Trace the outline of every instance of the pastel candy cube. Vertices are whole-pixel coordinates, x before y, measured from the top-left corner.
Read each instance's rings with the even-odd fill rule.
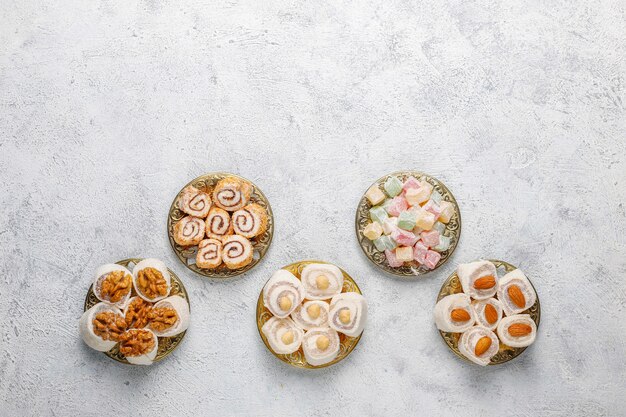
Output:
[[[417,212],[416,222],[415,225],[427,231],[432,229],[436,219],[432,213],[422,209]]]
[[[388,214],[392,216],[399,216],[402,211],[404,211],[408,208],[408,204],[405,198],[401,196],[395,196],[385,208]]]
[[[428,247],[427,247],[420,241],[419,241],[414,245],[413,250],[413,255],[415,260],[421,264],[425,264],[426,256],[428,252]]]
[[[386,236],[382,236],[375,240],[373,242],[378,251],[392,250],[396,248],[397,247],[397,243],[389,236],[384,235]]]
[[[433,186],[429,183],[426,181],[422,180],[421,182],[420,180],[420,188],[424,188],[424,189],[428,190],[428,195],[429,199],[433,191]],[[426,200],[423,201],[427,201],[427,198]]]
[[[398,260],[394,251],[390,250],[385,250],[385,255],[388,263],[390,267],[401,267],[403,264],[403,262]]]
[[[384,201],[381,205],[387,212],[388,208],[391,204],[393,200],[394,199],[388,198],[384,200]]]
[[[391,176],[386,180],[384,184],[384,188],[386,192],[390,197],[394,197],[398,195],[402,190],[403,183],[395,176]]]
[[[428,200],[429,199],[431,190],[424,187],[418,188],[409,188],[405,193],[405,197],[409,205],[416,206]]]
[[[423,230],[423,229],[417,226],[411,231],[416,235],[416,236],[420,234]]]
[[[411,176],[410,177],[406,179],[403,185],[403,190],[406,191],[411,188],[415,188],[416,189],[420,187],[420,183],[415,177]]]
[[[402,229],[408,230],[412,230],[416,225],[417,217],[415,212],[406,210],[400,213],[398,217],[398,227]]]
[[[438,191],[434,190],[431,194],[430,199],[437,203],[438,204],[441,202],[443,197],[442,196]]]
[[[434,214],[436,219],[440,216],[441,210],[440,205],[432,200],[431,198],[423,207],[425,210],[430,212]]]
[[[446,225],[438,221],[434,223],[432,230],[436,230],[438,231],[440,235],[444,235],[446,227]]]
[[[450,220],[454,213],[454,208],[453,204],[447,201],[442,201],[440,204],[441,212],[439,216],[439,221],[440,221],[447,224]]]
[[[369,212],[371,220],[379,223],[382,225],[383,221],[388,218],[387,212],[380,206],[377,206],[370,209]]]
[[[441,258],[441,254],[437,252],[429,250],[426,254],[424,265],[426,268],[430,269],[434,269]]]
[[[393,231],[397,229],[397,225],[398,221],[397,217],[392,217],[385,220],[382,225],[383,229],[383,231],[386,235],[390,235]]]
[[[451,239],[450,237],[441,235],[439,238],[440,240],[438,245],[432,248],[434,250],[438,252],[443,252],[449,249],[450,245]]]
[[[402,247],[398,247],[396,250],[396,259],[400,262],[411,262],[413,259],[413,248],[409,246],[404,246]]]
[[[408,246],[412,246],[416,243],[419,238],[409,231],[403,230],[398,228],[391,233],[391,238],[400,245]]]
[[[440,236],[438,231],[434,230],[431,231],[423,232],[420,235],[421,239],[425,246],[427,246],[431,248],[433,248],[439,244],[440,240]]]
[[[368,238],[370,240],[374,240],[380,237],[383,233],[383,229],[380,223],[376,222],[372,222],[366,226],[363,232],[364,236]]]
[[[375,185],[371,187],[370,187],[366,193],[365,196],[369,201],[372,205],[377,205],[381,203],[385,198],[385,194],[378,188],[379,187]]]

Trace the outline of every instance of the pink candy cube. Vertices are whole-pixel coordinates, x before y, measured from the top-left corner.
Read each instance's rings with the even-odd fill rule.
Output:
[[[397,260],[397,258],[394,251],[389,250],[385,250],[385,255],[388,263],[390,267],[399,267],[403,265],[403,262]]]
[[[441,258],[441,254],[437,252],[429,250],[426,255],[426,260],[425,258],[424,266],[429,269],[434,269]]]
[[[388,214],[395,217],[399,216],[402,211],[404,211],[408,208],[408,204],[406,200],[403,196],[395,196],[392,200],[387,208]],[[435,215],[438,217],[440,214]]]
[[[436,219],[441,215],[442,209],[435,201],[431,200],[429,200],[422,208],[434,215]]]
[[[405,191],[410,188],[420,188],[420,183],[417,179],[412,176],[411,176],[404,182],[403,186],[403,190]]]
[[[433,231],[422,232],[420,235],[421,239],[424,244],[425,245],[431,248],[435,247],[436,246],[440,243],[440,233],[436,230],[431,230]]]
[[[427,247],[420,241],[418,241],[415,245],[413,250],[414,254],[414,258],[418,263],[423,264],[424,264],[426,260],[426,256],[429,251]]]
[[[414,234],[410,231],[407,231],[402,229],[396,228],[391,235],[392,239],[400,245],[405,246],[412,246],[416,243],[419,238]]]

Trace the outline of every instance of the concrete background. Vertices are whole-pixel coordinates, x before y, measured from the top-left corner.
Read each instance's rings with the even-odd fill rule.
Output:
[[[623,402],[626,389],[626,161],[626,3],[622,1],[354,1],[350,2],[114,0],[0,1],[0,416],[193,415],[238,416],[378,416],[404,415],[625,416]],[[292,369],[274,358],[260,341],[254,319],[256,299],[265,280],[280,266],[307,257],[335,262],[357,279],[370,304],[371,318],[360,345],[347,360],[327,370],[308,372]],[[192,297],[192,326],[183,344],[168,360],[148,368],[123,366],[86,347],[76,332],[84,296],[97,265],[132,256],[162,258],[182,277]],[[166,215],[172,199],[185,183],[199,174],[217,170],[233,171],[254,180],[270,198],[276,219],[275,241],[263,263],[240,279],[215,282],[196,276],[178,264],[166,238]],[[455,194],[462,209],[463,234],[454,258],[442,269],[417,281],[405,281],[381,274],[363,256],[354,237],[354,212],[359,199],[372,180],[398,169],[419,169],[443,179]],[[433,324],[432,311],[439,286],[456,264],[482,256],[500,258],[520,265],[536,284],[544,312],[536,344],[511,364],[485,369],[458,360],[444,345]]]

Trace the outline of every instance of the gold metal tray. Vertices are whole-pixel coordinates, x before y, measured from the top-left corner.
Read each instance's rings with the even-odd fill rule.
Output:
[[[158,337],[158,349],[154,362],[158,362],[172,353],[182,341],[187,331],[185,331],[173,337]],[[178,295],[185,299],[189,305],[189,298],[186,290],[182,282],[176,274],[168,268],[171,278],[171,290],[169,295]],[[119,362],[126,364],[131,365],[119,351],[119,344],[116,344],[111,350],[103,353],[107,356]],[[93,291],[93,283],[89,289],[84,304],[84,312],[101,301],[95,295]],[[130,258],[115,262],[117,264],[123,266],[131,270],[138,263],[144,259],[140,258]],[[137,295],[133,286],[131,297]]]
[[[454,208],[454,213],[446,227],[444,235],[451,238],[450,245],[447,251],[441,253],[441,258],[435,268],[431,270],[419,265],[415,262],[394,268],[390,267],[383,252],[379,252],[371,241],[363,235],[363,231],[367,225],[372,222],[369,216],[369,210],[372,206],[365,196],[365,192],[357,206],[355,223],[357,239],[361,248],[369,260],[379,268],[388,273],[398,276],[416,276],[425,274],[434,271],[446,263],[456,248],[460,238],[461,232],[461,216],[459,207],[456,200],[445,184],[436,178],[418,171],[399,171],[384,176],[373,183],[368,189],[372,186],[377,186],[384,192],[383,185],[388,178],[392,176],[396,176],[402,181],[406,180],[409,176],[413,176],[419,180],[424,180],[433,186],[433,189],[439,192],[444,200],[453,204]]]
[[[266,321],[273,317],[272,313],[265,307],[263,300],[263,288],[259,295],[256,312],[256,318],[258,331],[267,349],[276,357],[282,361],[294,367],[308,369],[315,369],[324,368],[335,364],[346,358],[353,350],[359,342],[363,333],[355,338],[350,337],[338,332],[340,340],[340,347],[338,355],[333,361],[319,366],[313,366],[306,362],[305,356],[302,347],[297,351],[291,354],[276,354],[271,348],[267,339],[263,333],[262,328]],[[316,263],[329,264],[328,262],[313,260],[308,260],[293,263],[282,268],[290,272],[300,279],[302,270],[306,265]],[[344,270],[340,268],[343,274],[344,282],[342,292],[355,292],[362,294],[360,289],[356,283]]]
[[[498,352],[491,360],[489,365],[497,365],[505,363],[515,358],[527,349],[527,347],[515,348],[500,343]],[[456,270],[446,279],[437,297],[437,302],[445,296],[463,292]],[[439,331],[443,339],[449,348],[459,357],[471,363],[465,356],[461,354],[458,348],[458,343],[461,333],[455,333]],[[539,297],[531,281],[531,283],[537,295],[536,302],[529,309],[519,314],[529,314],[539,328],[541,314]],[[500,277],[502,272],[507,273],[517,269],[517,267],[509,263],[503,261],[490,259],[489,261],[495,265],[498,271]]]
[[[237,276],[250,270],[256,266],[265,255],[272,241],[274,230],[274,222],[273,215],[269,201],[256,184],[249,180],[240,176],[226,172],[216,172],[214,173],[208,173],[198,177],[186,184],[177,195],[170,207],[167,223],[168,236],[171,246],[179,260],[189,269],[201,275],[212,278],[228,278]],[[185,247],[178,245],[174,240],[174,226],[179,220],[188,215],[179,209],[178,203],[183,191],[187,186],[191,185],[210,194],[218,181],[230,176],[236,177],[253,185],[254,189],[250,199],[250,203],[256,203],[266,209],[268,216],[268,225],[265,233],[250,240],[252,244],[254,253],[252,262],[244,267],[232,270],[228,268],[223,264],[214,269],[203,269],[198,267],[195,262],[197,251],[197,246]]]

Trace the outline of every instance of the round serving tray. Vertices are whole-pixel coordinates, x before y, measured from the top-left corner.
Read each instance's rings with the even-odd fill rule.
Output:
[[[337,356],[332,362],[317,366],[310,365],[306,360],[302,348],[291,354],[276,354],[271,348],[262,330],[263,325],[274,315],[265,307],[263,300],[263,288],[259,295],[256,312],[256,318],[258,330],[260,336],[268,350],[276,357],[282,361],[294,367],[308,369],[315,369],[324,368],[335,364],[346,358],[353,350],[360,341],[362,334],[355,338],[339,333],[340,343],[340,348]],[[313,260],[306,260],[293,263],[282,268],[290,272],[300,279],[302,270],[306,265],[316,263],[328,264],[328,262]],[[344,282],[342,292],[354,292],[362,294],[360,289],[356,283],[344,270],[340,268],[344,278]]]
[[[511,347],[500,342],[498,353],[491,359],[489,365],[497,365],[505,363],[515,358],[527,349],[527,347],[517,348]],[[437,298],[437,302],[444,297],[449,295],[463,292],[459,278],[455,270],[445,281],[440,290]],[[455,333],[439,331],[441,336],[449,348],[459,357],[471,363],[465,356],[461,354],[458,348],[458,343],[461,333]],[[541,311],[539,297],[530,279],[528,279],[537,295],[536,301],[530,308],[519,314],[529,314],[539,329]],[[503,273],[508,273],[518,268],[517,267],[504,261],[489,259],[497,268],[499,276]]]
[[[365,192],[357,206],[355,223],[357,239],[361,248],[366,256],[372,263],[385,272],[398,276],[416,276],[426,274],[437,269],[447,262],[456,248],[460,238],[461,232],[461,216],[459,207],[457,202],[453,195],[443,182],[432,176],[416,171],[398,171],[384,176],[375,181],[368,189],[373,186],[377,186],[382,190],[383,185],[388,178],[392,176],[396,176],[403,181],[412,175],[419,180],[424,180],[433,186],[433,190],[437,191],[442,195],[442,199],[453,204],[455,210],[453,215],[447,225],[444,235],[450,237],[450,245],[447,251],[441,252],[441,258],[434,269],[431,270],[419,265],[415,261],[411,264],[406,264],[401,267],[390,267],[383,252],[379,252],[371,241],[363,235],[363,231],[367,225],[372,222],[369,216],[369,211],[372,206],[365,196]]]
[[[228,278],[237,276],[250,270],[256,266],[265,255],[272,241],[274,230],[274,222],[273,215],[269,201],[256,184],[249,180],[238,175],[226,172],[206,173],[194,179],[184,186],[173,201],[170,208],[167,221],[168,236],[171,246],[179,260],[190,270],[201,275],[212,278]],[[250,198],[250,203],[256,203],[266,209],[268,216],[268,224],[266,232],[250,240],[254,251],[253,259],[250,264],[238,269],[229,269],[223,264],[214,269],[207,269],[199,268],[195,262],[197,251],[197,246],[185,247],[178,245],[174,240],[174,225],[188,214],[180,210],[178,203],[183,191],[187,186],[191,185],[210,194],[218,181],[227,177],[236,177],[251,184],[255,188]]]
[[[158,337],[158,349],[154,362],[158,362],[172,353],[182,341],[187,331],[185,331],[173,337]],[[186,290],[181,280],[172,270],[168,268],[171,278],[171,290],[169,296],[178,295],[185,299],[189,306],[189,298]],[[87,293],[84,304],[84,312],[101,301],[95,295],[93,291],[93,283]],[[103,353],[107,356],[119,362],[126,364],[131,365],[119,351],[119,344],[117,344],[111,350]],[[138,263],[144,259],[140,258],[130,258],[115,262],[117,264],[123,266],[131,270]],[[131,297],[137,295],[133,286]]]

